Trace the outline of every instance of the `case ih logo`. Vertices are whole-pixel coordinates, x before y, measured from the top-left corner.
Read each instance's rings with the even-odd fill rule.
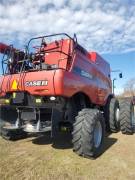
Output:
[[[47,86],[48,85],[48,81],[46,80],[38,80],[36,81],[27,81],[25,82],[25,86],[28,86],[26,87],[31,86]]]

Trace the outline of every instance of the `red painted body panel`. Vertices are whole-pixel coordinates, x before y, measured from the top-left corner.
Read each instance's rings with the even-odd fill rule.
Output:
[[[101,58],[97,53],[87,53],[87,55],[81,52],[80,50],[76,49],[74,53],[72,61],[71,61],[70,57],[72,53],[73,45],[72,40],[66,39],[48,44],[45,48],[46,51],[52,48],[58,51],[58,52],[53,52],[53,50],[50,52],[46,52],[43,61],[48,64],[56,64],[60,69],[48,70],[37,71],[31,72],[22,72],[21,74],[17,74],[5,75],[0,78],[0,85],[1,91],[0,96],[4,96],[7,92],[20,91],[26,91],[33,95],[48,96],[52,95],[56,96],[60,96],[71,97],[78,92],[82,92],[86,94],[94,104],[104,105],[108,97],[111,93],[111,92],[110,67],[108,63]],[[25,86],[27,81],[35,81],[42,80],[48,81],[48,84],[45,86]],[[18,84],[17,90],[13,90],[12,85],[14,80],[16,80]],[[61,50],[63,53],[59,52]]]
[[[18,74],[2,76],[0,83],[0,85],[2,89],[2,94],[0,95],[5,95],[6,92],[22,91],[26,91],[30,93],[30,94],[37,95],[54,95],[54,87],[53,80],[54,76],[54,72],[53,70],[51,71],[47,71],[31,72],[27,72],[20,74],[22,75]],[[48,80],[48,85],[44,86],[25,86],[25,83],[28,81],[34,81],[39,80]],[[12,89],[12,85],[14,80],[16,80],[18,84],[18,88],[16,90]]]
[[[8,45],[4,44],[0,42],[0,53],[5,54],[3,53],[8,53],[4,50],[10,50],[11,47]],[[12,48],[13,51],[16,51],[18,49]]]
[[[66,40],[57,41],[58,44],[59,42],[58,46],[55,42],[49,44],[45,49],[47,52],[49,49],[53,49],[52,48],[56,50],[54,51],[58,51],[56,52],[52,52],[55,50],[51,50],[50,52],[46,53],[44,59],[45,63],[50,64],[54,64],[58,65],[59,69],[60,68],[66,69],[67,65],[67,62],[68,58],[66,54],[70,55],[71,51],[70,47],[72,46],[72,41],[68,40],[70,39],[64,39]]]

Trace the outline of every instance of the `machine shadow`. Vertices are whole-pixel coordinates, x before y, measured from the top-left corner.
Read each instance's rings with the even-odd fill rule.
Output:
[[[53,148],[58,149],[71,149],[73,147],[72,142],[72,138],[71,134],[67,134],[61,133],[54,139],[51,138],[50,133],[45,133],[45,134],[34,138],[33,140],[32,138],[32,143],[36,144],[37,145],[46,145],[51,144]],[[110,137],[109,138],[110,134],[106,134],[104,145],[102,150],[101,154],[105,153],[105,151],[107,151],[111,146],[117,142],[117,139],[115,138]]]
[[[112,137],[110,137],[111,133],[106,133],[104,144],[102,150],[102,151],[100,155],[104,154],[110,147],[111,149],[111,145],[112,147],[117,141],[117,139]]]
[[[52,142],[53,142],[51,137],[50,134],[51,133],[46,132],[48,133],[40,134],[37,135],[31,140],[33,144],[41,145],[45,145],[52,144]]]
[[[41,135],[37,137],[36,136],[33,140],[32,138],[32,143],[39,145],[45,145],[52,144],[52,147],[58,149],[68,149],[72,148],[72,144],[71,139],[72,139],[71,134],[67,134],[61,133],[57,135],[58,136],[53,139],[53,137],[52,139],[50,133],[46,133]]]

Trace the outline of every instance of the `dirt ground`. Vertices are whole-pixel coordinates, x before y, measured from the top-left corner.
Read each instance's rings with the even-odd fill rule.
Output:
[[[121,133],[117,133],[106,137],[105,143],[104,150],[103,154],[95,160],[87,159],[80,157],[72,152],[72,147],[71,140],[69,136],[64,136],[57,141],[52,145],[52,141],[48,135],[37,137],[29,137],[29,138],[13,142],[6,141],[0,138],[0,180],[54,180],[103,180],[135,180],[135,135],[131,136],[123,135]]]

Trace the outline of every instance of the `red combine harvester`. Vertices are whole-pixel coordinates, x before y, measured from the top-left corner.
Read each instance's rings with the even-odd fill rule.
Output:
[[[76,153],[85,157],[97,157],[102,151],[103,144],[105,133],[105,128],[112,132],[118,132],[120,127],[123,133],[132,134],[133,130],[131,119],[132,113],[127,117],[118,112],[121,110],[126,112],[124,105],[121,108],[118,101],[112,93],[112,87],[110,75],[110,66],[104,59],[95,52],[89,52],[77,43],[77,37],[72,38],[68,35],[64,33],[60,33],[31,39],[28,44],[25,52],[8,45],[0,44],[0,53],[4,54],[2,60],[2,68],[3,74],[0,79],[0,102],[1,106],[0,123],[1,128],[0,129],[1,136],[6,139],[13,140],[18,139],[28,133],[39,133],[51,131],[51,135],[54,139],[59,131],[67,131],[72,133],[72,137],[73,149]],[[128,101],[132,108],[132,100]],[[32,47],[35,42],[36,46]]]

